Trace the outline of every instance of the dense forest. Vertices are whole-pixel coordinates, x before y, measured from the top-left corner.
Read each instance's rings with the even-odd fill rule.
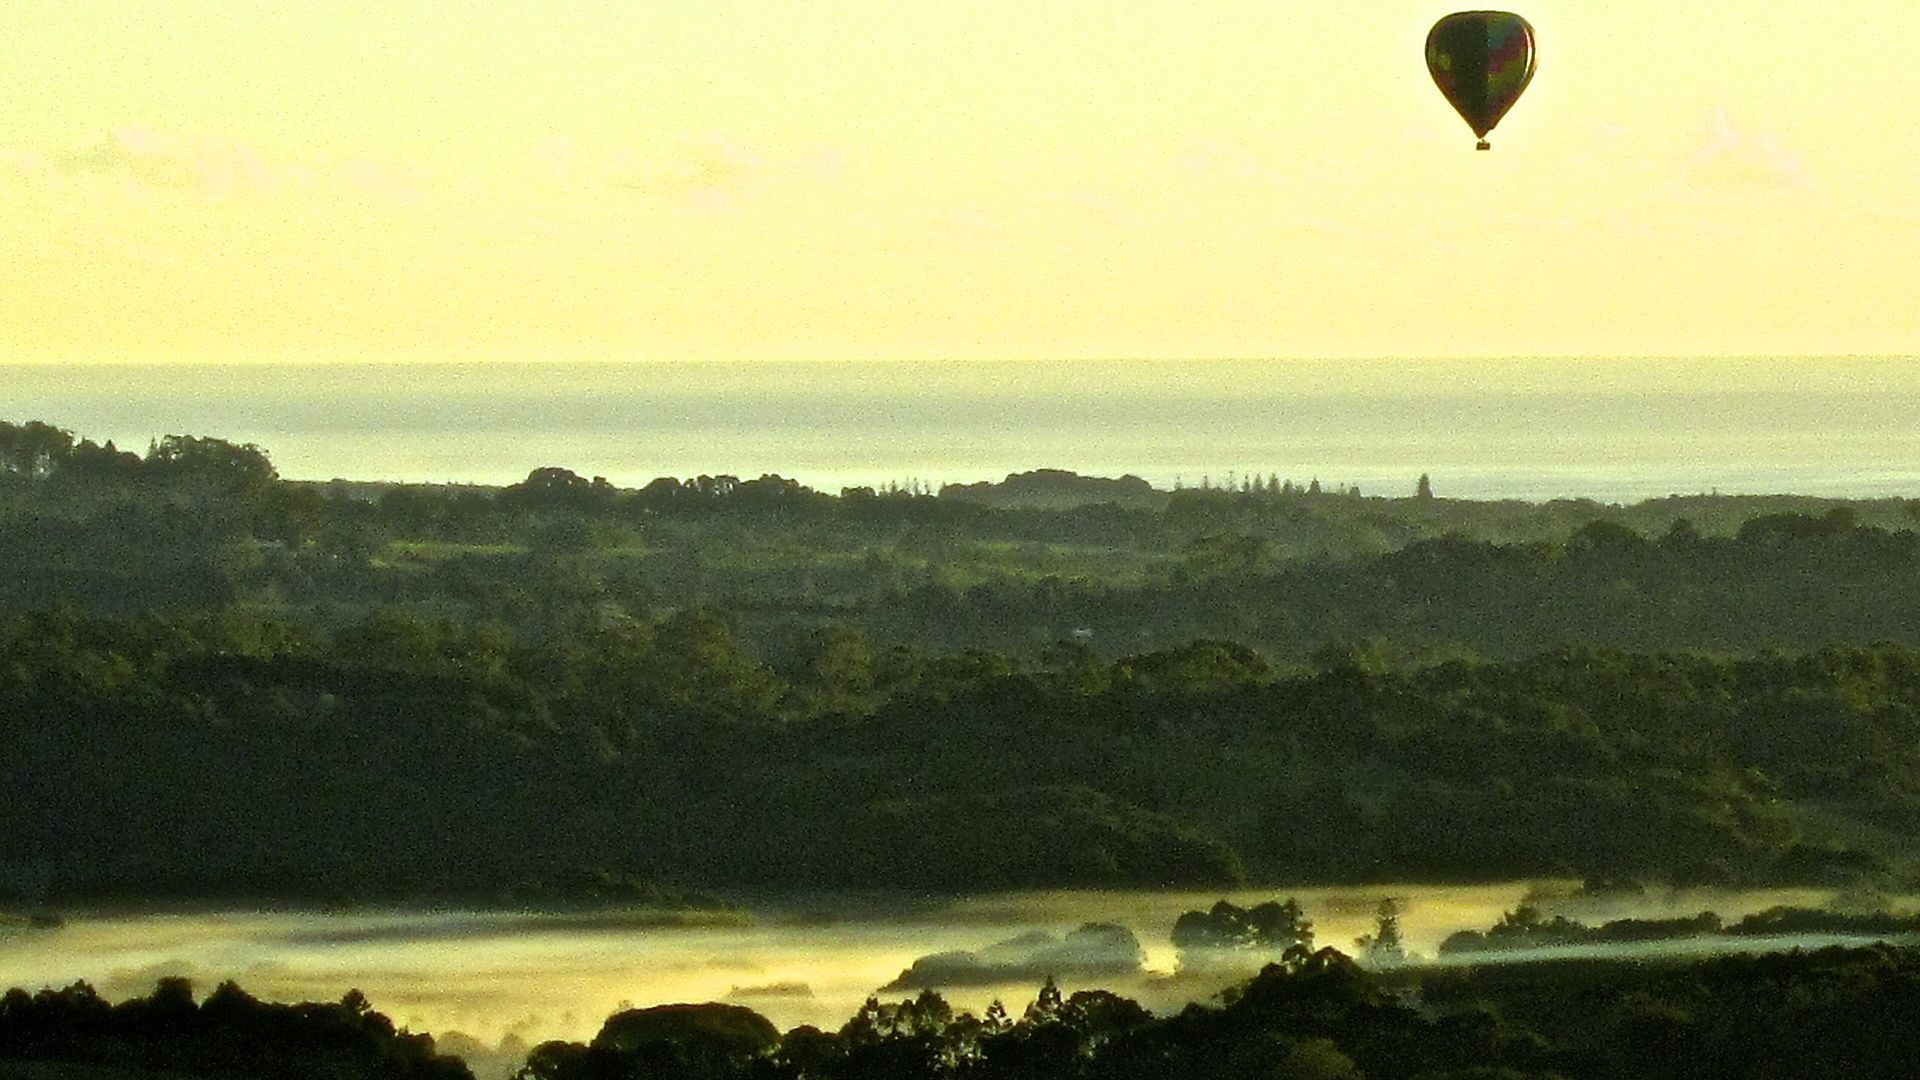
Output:
[[[827,495],[775,476],[666,478],[629,490],[548,466],[503,489],[280,481],[263,451],[210,438],[169,435],[140,456],[35,423],[0,426],[0,558],[19,571],[0,581],[0,612],[69,606],[103,615],[234,608],[280,612],[303,626],[335,627],[385,605],[498,628],[520,639],[698,608],[720,613],[760,660],[780,668],[797,665],[822,630],[853,631],[876,648],[903,644],[946,654],[976,648],[1026,656],[1065,639],[1110,659],[1210,638],[1254,647],[1277,663],[1301,665],[1329,643],[1368,642],[1392,662],[1514,658],[1561,646],[1737,652],[1881,641],[1920,642],[1920,501],[1845,502],[1787,496],[1678,496],[1620,508],[1585,501],[1482,503],[1423,496],[1380,498],[1278,482],[1172,492],[1042,470],[988,485]]]
[[[934,990],[895,1002],[871,999],[836,1031],[801,1026],[785,1033],[741,1005],[681,1004],[624,1010],[608,1018],[590,1043],[550,1041],[534,1047],[515,1077],[524,1080],[1160,1080],[1177,1077],[1319,1080],[1762,1080],[1904,1080],[1912,1075],[1911,1021],[1920,1011],[1920,952],[1885,944],[1677,963],[1574,961],[1439,971],[1367,970],[1334,949],[1296,953],[1227,992],[1221,1001],[1157,1018],[1130,999],[1100,989],[1063,994],[1049,979],[1017,1018],[997,1003],[982,1016],[956,1011]],[[452,1079],[471,1075],[458,1060],[436,1055],[430,1038],[399,1033],[356,992],[336,1005],[265,1005],[229,982],[196,1004],[186,981],[172,978],[145,997],[109,1006],[86,985],[0,997],[0,1067],[45,1080],[116,1080],[129,1076]]]
[[[1831,882],[1906,874],[1920,817],[1920,649],[1888,645],[1736,660],[1569,650],[1506,663],[1452,662],[1395,673],[1343,654],[1315,673],[1277,674],[1251,649],[1211,641],[1106,663],[1074,652],[1038,667],[990,654],[889,653],[886,686],[855,695],[830,684],[788,681],[748,658],[717,620],[693,614],[530,644],[386,612],[323,637],[252,617],[22,615],[0,623],[9,809],[0,859],[51,893],[256,891],[337,896],[447,892],[524,899],[572,880],[955,888],[1297,880],[1479,879],[1533,875],[1655,878],[1680,883]]]
[[[1419,490],[1393,500],[1269,479],[1182,492],[1046,472],[940,491],[818,493],[777,477],[664,479],[631,491],[550,466],[503,490],[282,481],[258,447],[172,435],[138,456],[37,422],[0,428],[0,699],[7,743],[0,888],[25,898],[168,894],[704,901],[697,892],[731,885],[951,887],[1566,877],[1729,883],[1913,884],[1920,811],[1920,545],[1912,503],[1693,495],[1629,506],[1460,503]]]

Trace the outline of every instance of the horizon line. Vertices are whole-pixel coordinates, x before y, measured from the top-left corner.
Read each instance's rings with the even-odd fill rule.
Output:
[[[145,368],[236,367],[521,366],[829,365],[1054,364],[1349,363],[1542,362],[1597,362],[1620,361],[1690,362],[1920,360],[1920,351],[1908,352],[1793,352],[1673,353],[1645,352],[1401,354],[1335,354],[1148,356],[1053,356],[1025,355],[954,357],[920,356],[746,356],[513,358],[509,357],[423,357],[405,358],[343,357],[322,359],[275,357],[251,359],[48,359],[42,358],[0,359],[0,368]]]

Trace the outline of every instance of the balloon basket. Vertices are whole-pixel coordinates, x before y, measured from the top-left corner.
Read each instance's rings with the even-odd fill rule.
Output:
[[[1490,143],[1484,140],[1482,140],[1476,143],[1476,151],[1486,151],[1490,150]]]

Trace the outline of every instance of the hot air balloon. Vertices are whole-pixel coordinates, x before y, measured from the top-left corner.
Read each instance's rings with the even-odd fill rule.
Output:
[[[1533,76],[1537,60],[1534,30],[1524,18],[1510,12],[1470,11],[1446,15],[1435,24],[1426,39],[1426,65],[1439,89],[1479,138],[1477,150],[1490,149],[1485,137],[1518,100]]]

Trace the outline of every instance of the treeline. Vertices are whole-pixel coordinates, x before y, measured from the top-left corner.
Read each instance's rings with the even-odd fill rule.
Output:
[[[1920,914],[1899,914],[1885,911],[1850,913],[1781,906],[1754,913],[1728,924],[1712,911],[1674,918],[1625,918],[1591,926],[1563,916],[1546,916],[1535,906],[1523,904],[1485,931],[1463,930],[1447,936],[1438,949],[1442,955],[1503,952],[1521,950],[1709,939],[1720,937],[1742,938],[1810,936],[1920,940]]]
[[[1509,662],[1384,669],[1365,650],[1325,651],[1313,672],[1282,670],[1243,646],[1208,641],[1109,661],[1067,645],[1033,659],[872,648],[854,634],[822,634],[790,669],[760,663],[719,617],[695,612],[525,641],[491,628],[386,609],[335,631],[243,614],[106,619],[59,612],[0,619],[0,786],[0,864],[16,892],[53,894],[249,892],[304,896],[459,894],[504,900],[565,894],[567,882],[978,888],[1132,884],[1199,885],[1242,880],[1387,881],[1569,876],[1699,883],[1889,883],[1910,875],[1920,820],[1920,649],[1887,645],[1737,659],[1574,650]]]
[[[852,489],[835,497],[776,476],[663,478],[635,490],[547,467],[504,489],[282,482],[260,448],[183,435],[157,440],[142,457],[35,423],[0,426],[0,563],[0,613],[68,604],[99,614],[265,607],[318,626],[340,626],[393,599],[452,616],[495,623],[521,637],[702,607],[723,610],[760,657],[778,663],[823,625],[850,626],[875,645],[1024,653],[1067,638],[1112,658],[1205,637],[1251,645],[1279,662],[1300,664],[1329,643],[1371,640],[1396,664],[1452,657],[1512,658],[1560,646],[1748,651],[1885,640],[1920,644],[1920,548],[1913,501],[1843,502],[1793,497],[1678,497],[1617,508],[1578,500],[1536,505],[1262,490],[1141,493],[1141,484],[1042,471],[931,496]]]
[[[1810,1080],[1904,1080],[1912,1075],[1911,1025],[1920,1014],[1920,952],[1885,945],[1662,964],[1591,961],[1498,966],[1449,972],[1368,972],[1332,948],[1296,956],[1227,991],[1222,1002],[1158,1018],[1126,997],[1097,989],[1063,995],[1050,979],[1017,1019],[997,1002],[982,1017],[955,1010],[933,990],[895,1003],[872,999],[835,1031],[802,1026],[783,1034],[751,1010],[731,1005],[669,1005],[618,1012],[589,1043],[551,1041],[535,1047],[516,1076],[523,1080],[1138,1080],[1174,1077],[1215,1080],[1278,1076],[1335,1080],[1700,1080],[1788,1076]],[[457,1062],[431,1057],[430,1039],[395,1033],[354,994],[340,1006],[262,1006],[229,983],[196,1007],[185,984],[169,980],[149,998],[108,1007],[83,986],[31,996],[16,990],[0,1001],[0,1060],[43,1063],[112,1061],[189,1076],[457,1077],[469,1075]]]
[[[1371,974],[1331,948],[1276,966],[1226,994],[1226,1004],[1156,1018],[1130,1000],[1099,989],[1063,996],[1049,984],[1016,1022],[1000,1009],[982,1018],[955,1012],[932,991],[895,1004],[871,1001],[836,1032],[802,1027],[762,1044],[659,1024],[633,1024],[653,1010],[611,1018],[592,1044],[548,1043],[535,1048],[520,1076],[525,1080],[564,1080],[624,1076],[682,1080],[1142,1080],[1174,1076],[1210,1080],[1276,1076],[1340,1080],[1664,1080],[1791,1076],[1799,1078],[1903,1078],[1912,1074],[1908,1027],[1920,1010],[1920,959],[1913,951],[1885,947],[1717,960],[1693,965],[1543,964],[1441,975]],[[623,1020],[647,1036],[622,1039]]]
[[[471,1073],[458,1058],[437,1054],[431,1037],[401,1031],[355,990],[336,1003],[275,1004],[258,1000],[232,982],[224,983],[197,1003],[189,980],[164,977],[149,996],[110,1005],[86,983],[31,993],[15,987],[0,997],[0,1073],[32,1063],[41,1069],[25,1075],[75,1078],[140,1076],[277,1078],[299,1080],[472,1080]]]

